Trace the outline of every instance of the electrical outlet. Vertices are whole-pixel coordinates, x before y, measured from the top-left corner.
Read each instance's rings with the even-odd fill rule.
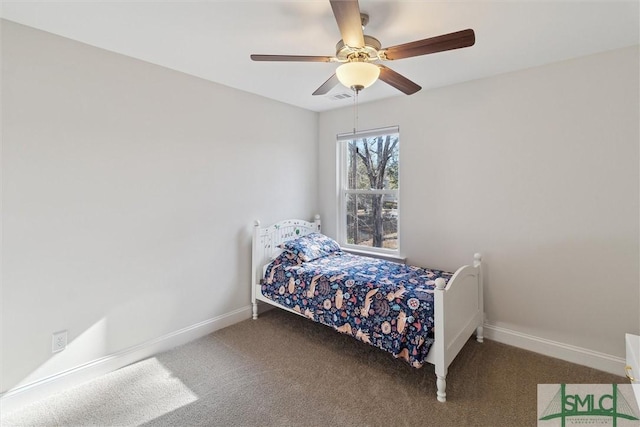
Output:
[[[60,352],[61,351],[65,349],[67,344],[67,331],[65,330],[63,331],[53,333],[52,344],[52,353]]]

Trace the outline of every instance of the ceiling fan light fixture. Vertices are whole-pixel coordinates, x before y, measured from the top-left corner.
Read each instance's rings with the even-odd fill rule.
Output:
[[[368,62],[354,61],[345,63],[339,66],[336,71],[336,75],[341,84],[357,91],[370,86],[377,80],[380,74],[380,67]]]

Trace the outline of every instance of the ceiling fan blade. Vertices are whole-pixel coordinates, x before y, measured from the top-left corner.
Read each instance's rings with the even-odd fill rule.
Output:
[[[394,87],[399,90],[408,95],[410,95],[422,89],[420,86],[398,73],[387,67],[382,65],[378,65],[380,72],[379,79]]]
[[[341,34],[344,44],[353,48],[361,48],[365,46],[359,6],[357,0],[330,0],[331,6]]]
[[[271,55],[253,54],[250,56],[253,61],[275,61],[298,62],[331,62],[335,60],[335,58],[331,56],[315,56],[293,55]]]
[[[423,55],[461,48],[472,46],[475,42],[475,32],[471,29],[464,30],[443,35],[412,42],[383,49],[384,55],[388,60],[393,60]]]
[[[322,84],[319,88],[314,91],[312,95],[323,95],[327,93],[334,87],[339,84],[339,81],[336,74],[334,73],[329,79]]]

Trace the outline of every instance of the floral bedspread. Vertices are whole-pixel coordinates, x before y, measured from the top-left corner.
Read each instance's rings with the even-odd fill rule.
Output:
[[[440,277],[448,281],[453,274],[436,270],[430,270],[342,252],[336,252],[308,262],[294,262],[284,252],[267,267],[262,284],[262,292],[267,298],[296,311],[315,321],[332,327],[339,332],[353,336],[357,339],[382,349],[418,368],[423,365],[434,339],[433,326],[433,291],[436,279]]]

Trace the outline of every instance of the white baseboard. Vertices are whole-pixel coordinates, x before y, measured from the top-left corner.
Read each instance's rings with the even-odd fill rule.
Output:
[[[484,323],[484,337],[502,343],[573,363],[589,367],[620,376],[624,376],[625,359],[623,358],[550,340]]]
[[[6,413],[65,389],[79,385],[85,382],[172,348],[179,346],[223,328],[244,320],[251,318],[251,306],[246,306],[233,311],[198,323],[103,357],[31,383],[20,386],[0,394],[0,411]]]
[[[0,412],[8,412],[70,387],[76,386],[102,375],[191,341],[238,322],[251,318],[251,306],[246,306],[236,310],[181,329],[138,345],[131,347],[37,381],[14,388],[0,395]],[[624,376],[625,361],[623,358],[537,337],[497,326],[484,324],[484,336],[488,339],[548,356],[618,375]],[[261,304],[261,312],[268,311],[271,307]]]

